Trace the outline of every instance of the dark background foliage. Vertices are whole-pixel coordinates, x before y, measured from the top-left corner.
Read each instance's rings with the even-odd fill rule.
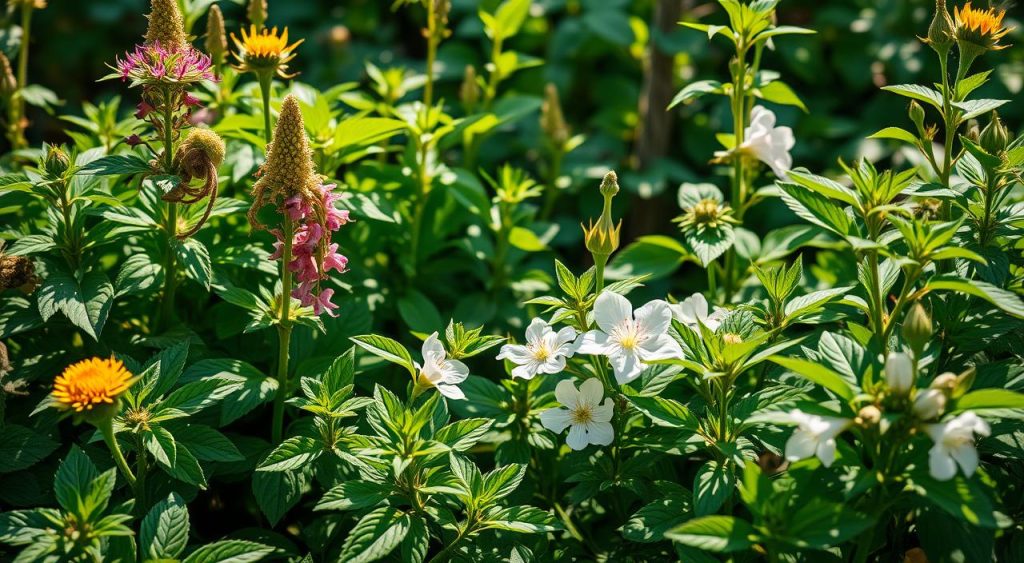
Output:
[[[905,99],[878,90],[886,84],[938,81],[934,54],[915,37],[925,33],[934,3],[929,0],[790,0],[778,7],[779,22],[817,29],[818,35],[789,37],[766,55],[765,68],[779,70],[810,109],[808,115],[793,107],[775,107],[780,123],[794,126],[798,142],[794,150],[794,164],[814,170],[834,170],[836,158],[880,158],[881,147],[863,138],[905,114]],[[701,33],[675,26],[667,35],[650,28],[656,2],[648,0],[541,0],[534,3],[533,14],[547,14],[546,18],[533,18],[511,47],[546,60],[544,65],[515,74],[506,88],[539,96],[546,82],[558,84],[573,132],[587,134],[588,141],[569,162],[583,172],[592,167],[637,169],[635,142],[643,77],[645,35],[649,34],[661,50],[675,54],[674,90],[693,79],[723,78],[729,55],[725,43],[709,42]],[[288,27],[292,37],[305,39],[292,66],[303,73],[299,79],[322,89],[341,82],[366,80],[363,63],[422,68],[424,42],[420,34],[419,9],[391,10],[390,2],[379,0],[303,0],[271,3],[269,24]],[[97,100],[125,92],[117,82],[96,83],[114,57],[134,43],[145,26],[143,0],[107,0],[100,2],[53,0],[35,17],[30,78],[52,89],[66,102],[62,112],[79,113],[80,100]],[[664,155],[631,174],[625,173],[624,189],[674,200],[678,180],[703,180],[712,175],[708,160],[718,147],[713,133],[729,130],[727,105],[719,99],[703,101],[664,115],[674,127]],[[492,6],[496,1],[455,0],[451,19],[455,34],[440,47],[441,96],[455,102],[465,65],[485,63],[488,46],[475,12],[478,6]],[[1024,48],[1018,45],[989,57],[997,61],[995,77],[984,97],[1015,98],[1024,86]],[[510,146],[507,135],[490,140],[482,153],[499,163],[507,155],[531,155],[518,149],[535,145],[534,129],[515,139],[521,146]],[[683,18],[715,22],[725,18],[714,2],[681,1]],[[33,140],[62,141],[60,121],[34,110]],[[237,30],[244,15],[241,4],[221,1],[229,30]],[[1009,104],[1003,117],[1012,129],[1018,129],[1022,119],[1020,104]],[[203,35],[204,17],[193,27],[193,35]],[[666,225],[654,223],[642,230],[663,230]],[[1020,7],[1013,7],[1007,18],[1020,17]]]

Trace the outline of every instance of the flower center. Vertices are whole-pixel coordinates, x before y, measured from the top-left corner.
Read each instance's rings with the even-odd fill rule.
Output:
[[[571,419],[573,424],[585,424],[591,422],[593,419],[593,408],[589,405],[580,404],[571,410]]]
[[[742,336],[732,333],[725,333],[722,338],[724,343],[731,345],[739,344],[743,342]]]
[[[533,357],[536,361],[543,362],[549,359],[551,355],[551,351],[545,343],[540,343],[531,346],[532,353]]]
[[[714,223],[719,214],[719,205],[716,200],[709,198],[699,201],[693,208],[694,217],[696,222],[704,224]]]
[[[612,335],[615,340],[619,343],[620,347],[626,350],[631,351],[635,350],[646,339],[646,335],[641,332],[638,323],[631,319],[627,319],[620,325],[615,330]]]

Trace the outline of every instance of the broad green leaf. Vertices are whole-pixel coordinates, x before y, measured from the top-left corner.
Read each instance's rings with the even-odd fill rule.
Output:
[[[142,521],[140,532],[140,546],[146,558],[155,560],[179,558],[187,545],[190,527],[188,510],[183,499],[176,493],[171,493],[168,497],[155,505]]]
[[[275,548],[255,542],[240,540],[224,540],[205,545],[196,550],[183,560],[183,563],[250,563],[262,560],[273,552]]]
[[[688,521],[666,533],[666,537],[674,541],[699,549],[716,552],[732,552],[749,549],[755,542],[759,541],[759,537],[755,529],[746,521],[730,516],[713,515],[698,518]]]
[[[411,526],[410,516],[393,507],[380,507],[365,515],[348,534],[339,557],[340,561],[348,563],[363,563],[380,559],[388,555],[403,541]]]
[[[296,436],[287,439],[280,444],[257,466],[257,471],[288,471],[297,469],[311,462],[324,454],[324,446],[319,440],[305,436]]]
[[[857,392],[841,375],[818,363],[795,357],[772,356],[767,359],[831,391],[843,399],[849,401],[853,399]]]

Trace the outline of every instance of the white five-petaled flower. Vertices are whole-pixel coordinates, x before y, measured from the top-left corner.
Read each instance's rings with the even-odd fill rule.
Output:
[[[791,128],[784,126],[776,127],[776,115],[771,111],[759,105],[751,109],[750,124],[744,131],[744,141],[738,146],[738,151],[750,154],[771,167],[777,178],[785,180],[788,172],[792,167],[792,158],[789,152],[795,145],[795,138]],[[724,156],[729,153],[718,152],[715,156]]]
[[[614,405],[611,398],[607,398],[601,403],[604,391],[602,383],[596,377],[584,381],[577,389],[571,380],[563,380],[556,386],[555,393],[556,398],[565,408],[554,408],[543,411],[540,415],[541,422],[544,427],[556,433],[560,433],[568,427],[569,432],[565,443],[573,450],[583,450],[588,444],[607,445],[612,444],[614,433],[610,421],[613,415]]]
[[[457,360],[447,358],[447,353],[438,338],[438,333],[434,331],[424,342],[422,346],[423,365],[416,363],[415,366],[419,374],[419,380],[417,384],[434,386],[444,396],[451,399],[465,399],[465,395],[458,386],[469,376],[469,369],[465,364]]]
[[[637,378],[647,366],[646,362],[683,357],[683,353],[679,344],[667,333],[671,324],[672,314],[667,303],[661,300],[654,300],[634,311],[630,303],[624,296],[605,290],[596,300],[593,311],[598,330],[591,330],[581,336],[576,343],[576,353],[607,356],[613,368],[617,380],[621,385]]]
[[[891,352],[887,357],[885,365],[884,372],[887,384],[890,390],[897,394],[902,395],[908,393],[915,383],[912,360],[909,355],[901,352]]]
[[[974,441],[974,435],[986,436],[990,435],[990,426],[973,412],[965,412],[945,423],[925,425],[925,429],[935,444],[929,451],[929,472],[936,480],[945,481],[955,477],[957,464],[967,477],[971,476],[978,467],[978,456]]]
[[[577,336],[576,330],[570,327],[564,327],[556,333],[544,319],[534,318],[526,330],[526,345],[505,344],[496,359],[507,359],[517,365],[512,371],[512,376],[530,380],[538,374],[557,374],[565,369],[566,359],[573,354],[573,342]]]
[[[709,315],[709,303],[701,293],[694,293],[693,295],[678,303],[669,306],[675,319],[699,332],[698,322],[715,333],[729,310],[716,306]]]
[[[836,417],[822,416],[806,413],[795,409],[788,414],[789,420],[799,426],[785,444],[785,458],[790,461],[796,461],[813,456],[817,457],[825,467],[830,467],[835,460],[836,450],[836,437],[852,424],[851,420]]]

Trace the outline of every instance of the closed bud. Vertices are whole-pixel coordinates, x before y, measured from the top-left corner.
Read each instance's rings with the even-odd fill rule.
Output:
[[[250,0],[247,9],[247,16],[251,24],[255,26],[258,31],[262,29],[268,17],[268,5],[267,0]]]
[[[605,259],[617,250],[620,240],[621,220],[617,225],[613,223],[611,216],[612,199],[620,191],[617,182],[617,175],[613,170],[604,177],[599,190],[604,199],[603,212],[596,225],[592,223],[589,227],[583,227],[586,247],[595,257],[602,255]]]
[[[0,95],[7,97],[12,95],[18,88],[17,80],[14,74],[9,59],[0,51]]]
[[[222,12],[218,5],[214,4],[210,9],[207,18],[207,22],[205,48],[212,58],[218,65],[223,63],[225,55],[228,49],[227,35]]]
[[[465,69],[464,79],[460,87],[460,99],[467,113],[472,113],[475,109],[480,100],[481,94],[481,89],[475,69],[472,65],[467,65]]]
[[[993,111],[991,120],[985,128],[980,132],[979,143],[982,148],[990,154],[994,155],[998,155],[1004,152],[1010,141],[1010,133],[999,117],[997,113]]]
[[[976,143],[976,144],[980,142],[980,128],[979,124],[976,120],[972,119],[968,121],[967,129],[965,135],[965,137],[972,141]]]
[[[911,359],[907,354],[900,352],[892,352],[887,356],[884,372],[887,385],[892,392],[899,395],[906,395],[914,385],[915,381],[915,375],[913,371],[913,363]]]
[[[558,91],[554,84],[550,83],[546,85],[544,101],[541,110],[541,127],[554,147],[559,150],[563,150],[570,137],[570,131],[564,117],[560,102]]]
[[[923,108],[916,100],[912,100],[909,105],[908,114],[911,120],[916,126],[919,132],[925,130],[924,122],[925,116],[925,112]]]
[[[67,153],[60,146],[52,145],[49,146],[43,162],[43,168],[52,179],[62,178],[70,167],[71,161]]]
[[[947,401],[947,395],[940,390],[928,388],[917,394],[912,408],[913,412],[917,418],[923,421],[930,421],[940,416],[944,411]]]
[[[951,395],[952,398],[957,399],[961,397],[969,391],[973,385],[976,377],[976,370],[974,367],[970,367],[956,378],[956,382],[953,388]]]
[[[908,313],[906,314],[902,328],[902,334],[904,339],[914,352],[919,357],[930,341],[933,334],[933,323],[928,313],[924,307],[920,302],[915,302]]]
[[[936,0],[936,6],[935,13],[929,28],[926,42],[938,53],[943,56],[947,55],[955,40],[954,29],[954,22],[946,6],[946,0]]]
[[[952,392],[956,385],[957,380],[957,376],[950,372],[946,372],[941,374],[934,379],[929,388],[938,390],[948,394]]]
[[[877,425],[881,418],[881,411],[876,405],[868,405],[861,408],[858,414],[858,422],[865,427]]]

